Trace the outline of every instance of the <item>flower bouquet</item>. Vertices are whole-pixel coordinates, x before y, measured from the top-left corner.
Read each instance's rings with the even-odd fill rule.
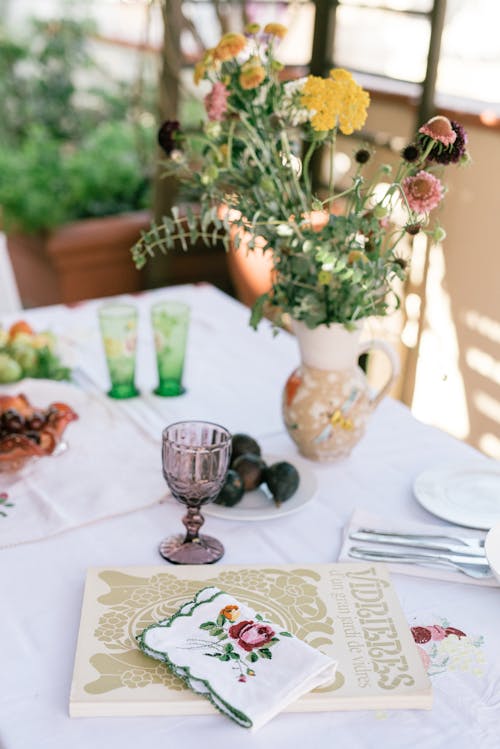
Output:
[[[187,207],[182,215],[178,208],[146,232],[131,251],[138,269],[157,251],[166,252],[178,241],[185,250],[196,241],[238,246],[245,236],[245,247],[251,251],[256,247],[272,254],[272,289],[257,300],[250,322],[257,326],[267,303],[311,328],[338,322],[350,328],[366,316],[386,314],[390,310],[393,281],[405,278],[407,261],[397,248],[404,235],[426,232],[439,242],[445,235],[443,228],[429,226],[429,213],[441,203],[445,190],[439,175],[446,164],[467,161],[467,136],[461,125],[442,116],[434,117],[420,128],[413,141],[404,148],[395,170],[385,164],[367,179],[363,173],[373,154],[368,146],[354,151],[355,169],[347,189],[335,190],[335,150],[338,134],[349,135],[364,126],[370,97],[345,69],[333,69],[327,78],[313,76],[286,82],[282,81],[283,67],[275,55],[287,28],[272,22],[262,29],[253,23],[242,33],[226,33],[195,67],[194,82],[208,81],[212,86],[204,100],[207,117],[197,133],[185,133],[177,121],[166,121],[159,131],[159,141],[166,155],[165,174],[178,177]],[[313,154],[324,145],[329,151],[329,180],[326,189],[316,189],[311,178]],[[389,220],[396,205],[402,206],[406,219],[401,226]]]

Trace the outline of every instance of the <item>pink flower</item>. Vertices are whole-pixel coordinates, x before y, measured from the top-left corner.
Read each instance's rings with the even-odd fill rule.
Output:
[[[410,209],[417,213],[426,213],[432,211],[439,203],[443,196],[443,187],[440,181],[433,175],[423,170],[414,175],[404,179],[402,184],[404,193],[407,199]]]
[[[216,121],[220,121],[227,110],[227,99],[229,95],[229,91],[224,84],[220,82],[215,82],[212,89],[204,98],[205,107],[209,120]]]
[[[430,657],[428,653],[421,647],[417,645],[417,649],[419,653],[424,669],[427,671],[430,665]]]
[[[457,135],[449,119],[443,116],[435,116],[422,126],[420,127],[418,132],[428,136],[432,139],[441,143],[446,146],[452,145],[455,142]]]
[[[245,650],[249,652],[256,648],[262,647],[271,641],[275,634],[272,628],[267,624],[260,622],[255,622],[251,620],[246,620],[233,625],[229,629],[229,634],[231,638],[238,640],[238,645]]]
[[[429,625],[428,628],[431,632],[431,639],[435,641],[440,641],[444,639],[447,635],[445,629],[439,625]]]

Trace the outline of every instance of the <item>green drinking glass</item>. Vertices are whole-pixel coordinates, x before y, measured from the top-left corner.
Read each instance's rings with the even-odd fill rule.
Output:
[[[190,307],[181,301],[161,301],[151,307],[151,321],[153,329],[159,382],[153,393],[164,397],[177,396],[185,392],[182,381],[190,315]]]
[[[111,302],[101,306],[98,311],[99,321],[106,360],[112,388],[107,392],[108,396],[118,399],[124,399],[138,396],[139,392],[135,386],[136,349],[138,313],[136,307],[130,304],[115,302]]]

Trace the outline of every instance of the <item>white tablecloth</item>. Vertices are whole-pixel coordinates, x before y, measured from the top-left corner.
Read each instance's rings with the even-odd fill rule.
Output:
[[[152,565],[162,563],[156,548],[161,536],[179,530],[183,508],[171,501],[73,530],[43,541],[0,551],[0,640],[2,647],[0,671],[0,748],[8,749],[85,749],[103,747],[122,749],[151,746],[213,747],[236,742],[239,748],[337,747],[400,749],[405,747],[470,749],[500,746],[500,590],[397,575],[392,576],[410,626],[452,626],[467,636],[435,643],[435,650],[426,649],[435,694],[433,711],[349,712],[280,715],[254,736],[218,716],[155,718],[129,718],[69,719],[68,702],[85,573],[89,566]],[[260,438],[265,451],[292,457],[296,449],[283,430],[280,413],[280,391],[286,377],[299,360],[295,343],[286,333],[273,339],[269,326],[263,325],[257,334],[248,328],[248,311],[210,286],[168,288],[135,297],[141,313],[138,382],[144,396],[130,416],[143,419],[150,431],[159,435],[162,425],[176,418],[194,417],[212,419]],[[356,507],[405,521],[436,522],[413,498],[411,488],[414,478],[425,469],[481,457],[467,446],[414,420],[403,405],[387,399],[373,416],[367,434],[349,459],[334,465],[313,465],[320,486],[316,498],[300,512],[271,522],[237,522],[209,517],[205,527],[224,542],[226,564],[335,562],[339,551],[342,528]],[[148,395],[155,383],[154,357],[148,316],[151,303],[162,296],[189,301],[193,310],[185,377],[188,394],[182,398],[160,400]],[[70,309],[55,306],[22,314],[38,328],[48,327],[62,335],[73,350],[74,364],[86,370],[104,391],[108,382],[96,321],[96,301]]]

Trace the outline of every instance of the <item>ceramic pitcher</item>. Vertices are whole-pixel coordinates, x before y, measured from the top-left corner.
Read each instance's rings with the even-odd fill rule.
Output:
[[[322,325],[310,330],[302,322],[293,321],[293,329],[298,341],[301,357],[301,364],[289,377],[284,388],[282,406],[284,422],[290,435],[304,456],[317,461],[334,461],[348,455],[364,434],[368,418],[392,386],[399,373],[399,360],[393,348],[382,340],[374,339],[360,343],[361,329],[348,330],[341,324]],[[358,364],[359,355],[374,349],[382,350],[388,357],[391,367],[390,377],[380,391],[374,394]]]

